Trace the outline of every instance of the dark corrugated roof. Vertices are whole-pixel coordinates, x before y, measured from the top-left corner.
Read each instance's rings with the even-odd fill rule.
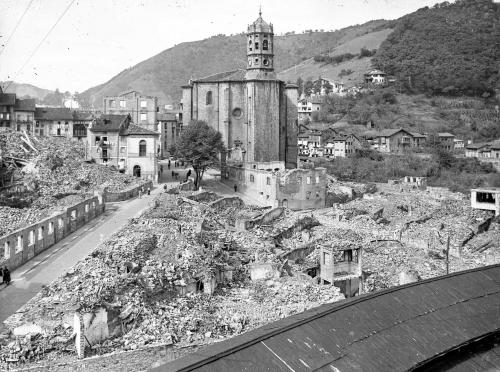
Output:
[[[244,81],[245,79],[246,70],[240,69],[219,73],[198,79],[194,80],[194,82],[206,82],[229,81]]]
[[[490,144],[484,143],[480,144],[475,143],[471,144],[468,144],[466,147],[466,149],[470,149],[475,150],[490,146]]]
[[[129,124],[128,128],[120,132],[120,135],[152,135],[159,136],[159,133],[150,130],[140,126],[133,124]]]
[[[96,119],[91,128],[88,129],[93,132],[98,132],[117,131],[124,130],[127,126],[127,121],[130,115],[103,114],[100,118]]]
[[[154,369],[154,371],[307,371],[401,371],[423,366],[457,348],[492,332],[500,332],[500,264],[452,274],[385,290],[322,306],[267,325],[231,339],[218,343]]]
[[[0,93],[0,105],[6,106],[6,105],[10,106],[15,105],[16,99],[16,94],[12,93]]]
[[[62,107],[37,107],[35,113],[35,120],[74,120],[74,115],[71,109]]]
[[[14,108],[15,110],[20,111],[35,111],[35,99],[17,99],[16,97],[16,102]]]

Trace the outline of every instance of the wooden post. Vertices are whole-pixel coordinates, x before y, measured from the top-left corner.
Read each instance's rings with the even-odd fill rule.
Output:
[[[447,238],[446,253],[446,274],[449,274],[449,257],[450,241],[450,237],[449,233]]]

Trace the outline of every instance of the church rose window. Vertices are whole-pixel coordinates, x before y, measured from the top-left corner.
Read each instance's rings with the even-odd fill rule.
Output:
[[[237,118],[240,118],[242,115],[242,110],[240,108],[236,108],[232,111],[232,115]]]

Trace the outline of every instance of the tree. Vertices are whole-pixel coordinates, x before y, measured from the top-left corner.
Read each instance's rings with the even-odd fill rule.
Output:
[[[304,89],[304,82],[302,78],[300,77],[299,77],[296,82],[296,84],[298,87],[298,92],[299,98],[302,93],[303,93]]]
[[[321,93],[322,83],[322,79],[320,75],[318,78],[318,79],[313,82],[312,89],[314,93],[319,95]]]
[[[206,169],[218,163],[220,154],[226,151],[222,138],[222,134],[210,127],[206,122],[193,120],[182,132],[177,142],[170,150],[173,155],[184,160],[192,165],[196,175],[195,182],[195,188],[198,189]]]
[[[308,78],[305,83],[304,86],[304,93],[306,96],[310,96],[313,90],[313,85],[312,78]]]

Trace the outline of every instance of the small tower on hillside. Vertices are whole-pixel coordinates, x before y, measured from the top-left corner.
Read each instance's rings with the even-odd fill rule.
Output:
[[[247,35],[247,70],[245,78],[248,80],[257,79],[277,79],[274,70],[274,42],[273,25],[265,22],[262,18],[262,13],[259,9],[259,17],[254,23],[248,26]]]

